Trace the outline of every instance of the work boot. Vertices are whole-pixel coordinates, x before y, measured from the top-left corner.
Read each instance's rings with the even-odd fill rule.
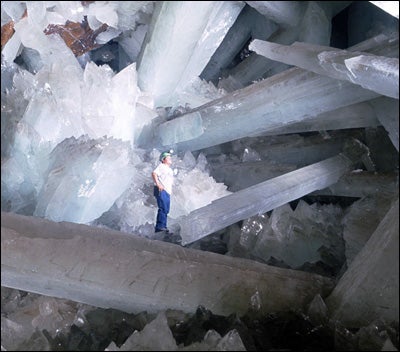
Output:
[[[167,228],[163,228],[157,229],[156,227],[155,232],[162,232],[169,233],[169,229]]]

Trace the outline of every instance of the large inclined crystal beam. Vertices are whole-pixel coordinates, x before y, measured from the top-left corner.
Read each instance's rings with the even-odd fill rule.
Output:
[[[288,65],[280,62],[269,59],[265,56],[259,55],[253,51],[250,55],[229,71],[230,78],[242,85],[240,88],[247,85],[252,82],[272,75],[287,69]],[[348,49],[351,51],[366,51],[376,55],[388,57],[398,57],[398,45],[393,47],[393,44],[387,36],[381,34],[358,44]],[[301,41],[297,33],[290,34],[285,32],[293,31],[293,29],[284,32],[280,32],[276,35],[272,35],[267,41],[285,45],[291,44],[296,40]],[[308,28],[306,32],[313,32],[318,31],[314,28]],[[328,45],[328,43],[310,42],[310,43],[322,45]],[[222,88],[226,85],[223,79],[220,83]],[[264,39],[262,38],[253,38],[256,39]],[[307,42],[304,38],[302,41]],[[321,4],[320,5],[326,4],[326,2]]]
[[[398,197],[388,212],[365,245],[351,263],[347,270],[338,282],[333,292],[326,300],[326,304],[335,321],[340,321],[345,327],[357,328],[363,326],[367,326],[377,319],[382,319],[388,322],[399,322],[399,202]]]
[[[299,122],[307,118],[353,104],[376,98],[378,94],[346,81],[342,81],[323,76],[297,68],[293,68],[279,74],[256,83],[199,107],[191,112],[161,124],[155,129],[156,141],[160,147],[168,147],[187,150],[196,150],[220,144],[237,139],[263,133],[292,123]]]
[[[342,50],[313,44],[297,42],[289,46],[256,39],[250,44],[249,49],[254,51],[258,54],[277,61],[292,65],[323,75],[342,80],[346,80],[363,87],[374,91],[380,94],[399,99],[399,58],[394,58],[374,55],[367,53]]]
[[[299,68],[293,68],[282,73],[256,83],[199,107],[191,112],[160,125],[155,132],[158,137],[160,146],[182,148],[190,150],[196,150],[244,137],[266,133],[272,130],[311,118],[323,113],[378,97],[378,93],[372,91],[364,90],[358,85],[305,71]],[[398,39],[389,38],[383,34],[351,47],[351,51],[367,51],[376,55],[398,56]],[[341,116],[338,116],[338,125],[347,120]]]
[[[138,84],[141,90],[154,94],[156,105],[166,105],[174,92],[194,78],[199,76],[245,4],[235,1],[203,1],[199,2],[189,1],[166,1],[164,2],[157,2],[149,31],[138,60]]]
[[[333,290],[333,283],[331,279],[314,274],[264,265],[253,261],[185,248],[181,246],[102,228],[66,222],[53,222],[40,218],[1,212],[1,285],[30,292],[67,299],[104,308],[112,308],[132,313],[144,311],[152,313],[167,309],[175,309],[193,313],[201,304],[215,314],[228,315],[236,313],[242,316],[255,301],[260,304],[260,313],[267,313],[305,308],[317,293],[325,297]]]
[[[282,205],[299,198],[316,190],[328,187],[337,182],[341,176],[350,171],[353,162],[345,156],[341,154],[333,157],[288,173],[236,192],[230,195],[217,199],[210,204],[204,207],[196,209],[189,214],[175,220],[180,226],[180,234],[182,238],[182,244],[187,244],[193,242],[242,220],[258,214],[262,214]]]

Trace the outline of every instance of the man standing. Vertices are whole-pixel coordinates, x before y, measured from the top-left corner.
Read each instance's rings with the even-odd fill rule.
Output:
[[[172,192],[172,188],[174,175],[171,165],[172,163],[171,152],[162,152],[160,155],[160,164],[156,167],[152,173],[152,177],[154,182],[154,195],[156,198],[158,207],[157,218],[155,228],[155,232],[159,232],[163,231],[169,233],[167,226],[167,216],[169,212],[170,208],[170,197]]]

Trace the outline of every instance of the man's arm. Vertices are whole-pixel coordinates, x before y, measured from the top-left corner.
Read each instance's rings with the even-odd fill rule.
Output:
[[[160,192],[164,189],[161,183],[159,182],[157,172],[156,174],[153,170],[152,175],[152,177],[156,186],[157,186]]]

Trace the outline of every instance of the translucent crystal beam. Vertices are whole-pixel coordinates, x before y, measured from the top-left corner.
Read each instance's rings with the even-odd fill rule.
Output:
[[[245,3],[232,1],[203,1],[199,2],[183,1],[157,2],[150,28],[139,59],[138,68],[138,84],[141,90],[154,95],[156,106],[167,106],[172,95],[193,79],[199,76],[243,7]]]
[[[368,325],[377,319],[382,319],[388,321],[399,321],[399,202],[398,197],[388,212],[365,245],[351,263],[348,269],[340,279],[331,295],[326,300],[327,307],[332,313],[333,319],[354,328]]]
[[[346,106],[377,98],[380,94],[363,88],[348,81],[335,79],[317,74],[298,68],[293,68],[256,83],[196,108],[191,112],[169,121],[163,123],[156,128],[155,133],[156,138],[155,143],[162,147],[174,147],[175,149],[196,150],[212,146],[248,136],[257,135],[331,111]],[[390,57],[398,54],[398,39],[380,35],[351,47],[356,51],[367,51],[375,55],[385,54]],[[338,116],[338,121],[343,117]]]
[[[346,156],[340,154],[331,158],[325,160],[288,173],[236,192],[230,195],[217,199],[207,206],[197,209],[186,216],[177,219],[181,229],[180,234],[182,238],[182,244],[188,244],[224,228],[237,222],[258,214],[262,214],[293,200],[300,198],[305,195],[319,189],[325,188],[337,182],[339,178],[350,170],[352,163]]]
[[[394,58],[374,55],[367,53],[343,50],[317,45],[297,42],[289,46],[269,42],[256,39],[250,44],[249,49],[254,51],[258,54],[277,61],[292,65],[323,75],[342,80],[346,80],[383,95],[398,99],[399,97],[399,58]]]
[[[322,113],[375,98],[379,95],[346,81],[342,81],[303,70],[299,68],[292,68],[282,73],[256,83],[199,107],[193,111],[159,125],[155,131],[160,147],[170,147],[175,149],[196,150],[212,146],[241,138],[263,133],[292,123],[299,122]]]
[[[245,259],[240,259],[213,253],[184,248],[180,246],[107,229],[65,222],[52,222],[44,219],[1,212],[1,286],[72,300],[104,308],[113,308],[132,313],[142,312],[155,313],[161,310],[174,309],[194,313],[200,304],[215,314],[229,315],[234,314],[243,315],[251,306],[262,314],[297,309],[304,309],[317,293],[324,297],[333,289],[333,281],[329,278],[310,273],[273,267]]]

